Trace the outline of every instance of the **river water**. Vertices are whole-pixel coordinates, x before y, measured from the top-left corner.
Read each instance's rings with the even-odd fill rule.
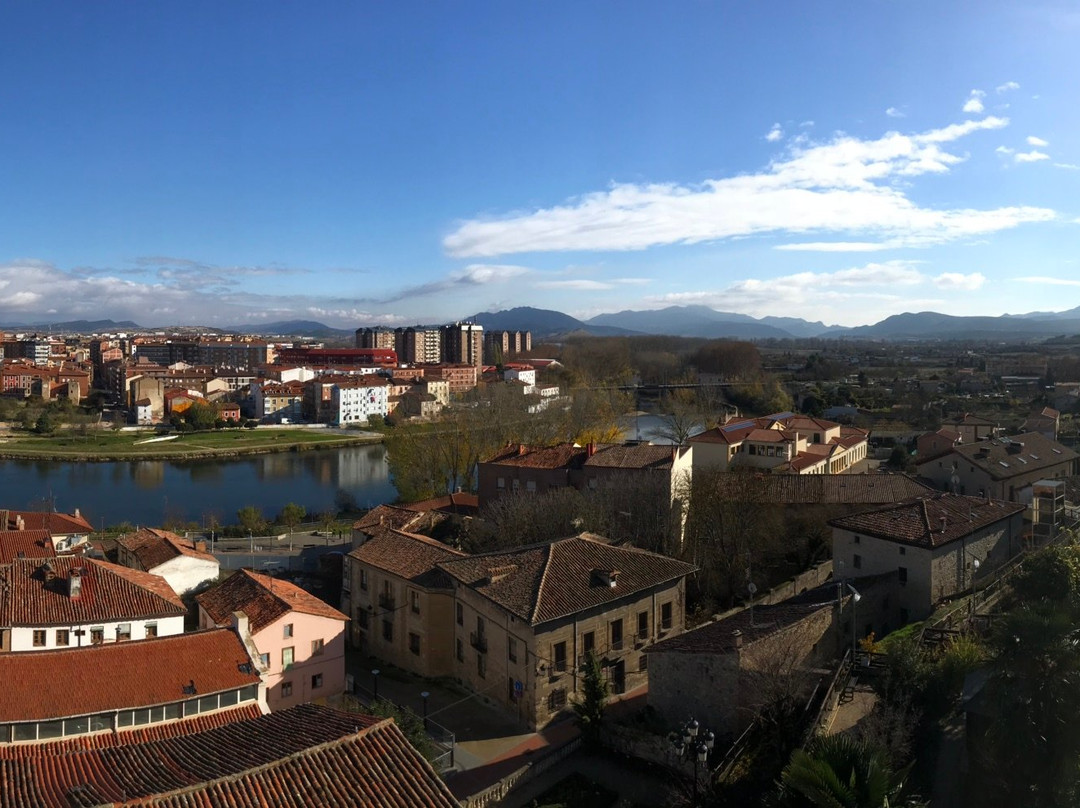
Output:
[[[97,528],[126,521],[138,525],[159,526],[166,521],[179,520],[201,523],[212,512],[221,523],[235,523],[237,510],[250,504],[260,508],[267,518],[275,516],[288,501],[303,505],[313,515],[345,502],[362,507],[393,501],[397,495],[391,481],[383,444],[336,449],[288,452],[209,460],[183,461],[65,462],[26,460],[0,460],[0,509],[37,510],[49,508],[49,502],[56,511],[71,513],[77,508]]]

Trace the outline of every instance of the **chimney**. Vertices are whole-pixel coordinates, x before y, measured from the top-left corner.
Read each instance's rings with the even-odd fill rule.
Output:
[[[82,568],[76,567],[71,570],[68,583],[68,592],[70,600],[76,600],[81,597],[82,579]]]
[[[587,457],[591,458],[595,455],[596,451],[596,447],[594,442],[589,442],[586,447]]]
[[[518,444],[518,455],[523,457],[526,453],[526,449],[525,445],[522,444]]]
[[[194,542],[194,549],[198,552],[207,552],[207,546],[205,540],[198,540]]]
[[[77,518],[81,518],[80,508],[75,508],[74,512],[74,516]]]
[[[732,633],[733,640],[735,649],[741,649],[743,644],[743,636],[741,630],[735,629]]]
[[[231,618],[232,627],[242,639],[249,633],[249,620],[246,614],[242,611],[233,611]]]
[[[945,533],[947,525],[947,517],[943,515],[940,517],[941,529],[941,533]]]
[[[50,562],[46,561],[41,568],[45,582],[48,583],[56,578],[55,570]],[[19,555],[20,558],[25,558],[25,554],[20,550]]]

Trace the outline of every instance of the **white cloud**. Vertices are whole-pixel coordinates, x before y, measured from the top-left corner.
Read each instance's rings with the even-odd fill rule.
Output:
[[[1013,81],[1009,81],[996,87],[996,93],[1000,94],[1005,92],[1018,90],[1020,87],[1019,83]]]
[[[708,180],[696,186],[672,183],[620,184],[570,200],[561,205],[496,219],[476,219],[463,222],[443,240],[445,251],[455,257],[483,257],[545,251],[602,251],[639,250],[659,245],[685,244],[771,233],[803,234],[842,233],[861,237],[842,239],[842,246],[831,248],[812,240],[818,249],[851,250],[858,243],[870,243],[873,249],[926,245],[983,235],[1027,223],[1052,220],[1054,211],[1035,207],[1010,207],[987,210],[925,208],[908,199],[903,181],[925,174],[945,174],[966,158],[945,149],[947,144],[977,131],[1002,129],[1009,120],[992,116],[914,134],[891,132],[871,141],[840,134],[824,143],[789,144],[784,154],[757,173]],[[805,244],[785,249],[809,249]]]
[[[968,274],[947,272],[939,275],[932,279],[932,283],[937,287],[941,289],[946,289],[972,291],[976,290],[982,287],[986,280],[985,276],[980,273],[976,272]]]
[[[626,277],[624,278],[619,278],[613,279],[613,282],[617,284],[632,285],[646,285],[654,282],[654,279],[650,278],[634,277]]]
[[[995,151],[996,153],[1007,156],[1013,154],[1015,150],[1012,148],[1001,145],[996,148]]]
[[[799,128],[812,128],[815,124],[815,120],[805,120],[799,123]]]
[[[778,142],[783,136],[783,131],[779,123],[774,123],[769,132],[764,137],[769,142]]]
[[[1080,287],[1080,280],[1074,279],[1068,279],[1045,276],[1026,276],[1013,279],[1019,282],[1038,284],[1042,285],[1073,286]]]
[[[1053,165],[1058,168],[1070,170],[1080,170],[1080,165],[1073,164],[1069,163],[1063,163],[1055,162]]]
[[[901,245],[885,242],[799,242],[789,244],[777,245],[774,249],[784,251],[848,252],[866,252],[892,249]]]
[[[971,91],[969,97],[962,107],[963,112],[971,114],[979,114],[985,111],[985,105],[981,99],[985,97],[985,92],[977,89]]]
[[[888,107],[885,112],[886,116],[893,118],[902,118],[906,117],[906,113],[895,107]]]
[[[1027,144],[1034,147],[1046,147],[1049,145],[1048,141],[1038,137],[1034,136],[1028,136],[1026,139]]]
[[[584,291],[609,290],[614,288],[614,284],[594,280],[584,279],[570,279],[572,280],[540,281],[534,284],[535,287],[541,289],[566,289]]]
[[[1049,159],[1049,155],[1046,154],[1037,150],[1033,150],[1028,152],[1019,152],[1014,155],[1014,160],[1019,163],[1027,163],[1040,161]]]

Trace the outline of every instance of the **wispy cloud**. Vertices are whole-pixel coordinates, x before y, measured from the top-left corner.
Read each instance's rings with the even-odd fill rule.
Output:
[[[1058,168],[1069,170],[1080,170],[1080,165],[1069,163],[1055,162],[1053,165]]]
[[[614,284],[610,283],[587,279],[571,279],[569,280],[539,281],[533,284],[535,288],[544,289],[564,289],[584,291],[588,291],[609,290],[614,288]]]
[[[984,285],[986,280],[985,276],[977,272],[967,274],[946,272],[939,275],[931,279],[932,283],[940,289],[973,291],[979,289]]]
[[[996,93],[1001,94],[1010,91],[1014,91],[1020,89],[1019,83],[1012,81],[1008,81],[1003,84],[999,85],[995,88]]]
[[[902,118],[906,117],[906,113],[896,107],[888,107],[885,112],[886,116],[893,118]]]
[[[404,288],[386,297],[364,299],[365,303],[387,304],[437,294],[447,293],[454,290],[502,283],[532,272],[530,268],[514,265],[472,264],[462,269],[449,273],[446,278],[439,280]]]
[[[962,108],[962,112],[970,114],[982,114],[985,110],[985,106],[982,100],[986,95],[984,91],[975,89],[970,92],[969,96]]]
[[[783,131],[779,123],[774,123],[768,133],[764,136],[766,141],[771,142],[778,142],[783,136]]]
[[[1026,139],[1027,144],[1034,147],[1045,147],[1049,146],[1049,142],[1044,139],[1034,136],[1028,136]]]
[[[1049,159],[1049,155],[1043,152],[1036,150],[1032,150],[1028,152],[1019,152],[1014,155],[1014,160],[1018,163],[1027,163],[1040,161]]]
[[[1047,276],[1026,276],[1013,279],[1019,282],[1036,284],[1041,285],[1050,285],[1074,287],[1080,287],[1080,280],[1074,279],[1059,278]]]
[[[1054,210],[1020,206],[987,210],[922,208],[905,195],[910,180],[923,174],[946,174],[966,157],[948,150],[945,145],[976,132],[1001,129],[1009,124],[1006,118],[990,116],[913,134],[891,132],[871,141],[840,134],[825,143],[790,143],[785,154],[758,173],[708,180],[696,186],[670,183],[620,184],[567,201],[562,205],[497,219],[476,219],[464,222],[443,240],[445,251],[455,257],[483,257],[545,251],[606,251],[639,250],[659,245],[684,244],[770,233],[842,233],[851,236],[834,248],[818,240],[784,248],[853,251],[858,244],[875,249],[902,246],[921,246],[988,234],[1027,223],[1053,220]]]

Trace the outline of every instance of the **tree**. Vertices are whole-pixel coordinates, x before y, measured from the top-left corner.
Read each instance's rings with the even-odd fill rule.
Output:
[[[302,522],[307,513],[306,508],[296,503],[291,502],[283,506],[278,520],[287,528],[289,535],[289,550],[292,551],[292,535],[295,531],[296,526]]]
[[[38,417],[34,425],[34,431],[42,435],[50,435],[56,432],[60,424],[60,419],[58,414],[53,410],[49,408],[45,408]]]
[[[1022,602],[1029,605],[1041,604],[1058,605],[1074,610],[1080,607],[1080,545],[1056,545],[1041,550],[1031,555],[1025,560],[1022,568],[1012,580],[1013,591]]]
[[[195,401],[184,413],[184,420],[196,430],[209,430],[214,428],[217,418],[217,411],[209,402],[201,401]]]
[[[244,530],[254,534],[262,532],[266,525],[266,522],[260,509],[256,506],[252,505],[241,507],[237,512],[237,518]]]
[[[588,747],[597,748],[600,744],[600,737],[606,706],[606,700],[609,694],[608,684],[604,676],[599,658],[594,651],[589,651],[585,662],[582,697],[572,705],[584,742]]]
[[[696,400],[684,390],[679,390],[665,396],[664,403],[665,412],[659,415],[660,427],[655,431],[659,437],[678,446],[684,445],[689,437],[699,430],[706,418],[706,413],[701,410]]]
[[[380,698],[372,702],[370,706],[363,711],[378,717],[393,719],[412,746],[428,761],[434,760],[438,751],[435,745],[425,730],[423,719],[408,707],[402,707],[388,700]]]
[[[913,806],[923,804],[904,796],[904,782],[909,769],[893,772],[883,751],[843,734],[816,737],[805,749],[796,750],[781,776],[777,805],[783,808],[897,808],[904,805]]]

